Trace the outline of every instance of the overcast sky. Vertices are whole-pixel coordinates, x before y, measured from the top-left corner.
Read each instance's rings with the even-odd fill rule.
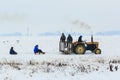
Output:
[[[50,31],[61,31],[61,32],[65,31],[69,31],[73,32],[78,31],[90,31],[94,32],[103,31],[116,30],[120,30],[120,1],[118,0],[0,0],[0,33],[4,33],[19,32],[26,33],[27,28],[29,28],[31,33],[36,33]]]

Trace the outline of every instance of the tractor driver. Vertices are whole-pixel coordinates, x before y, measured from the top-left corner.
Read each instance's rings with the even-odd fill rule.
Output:
[[[78,39],[78,42],[83,42],[82,37],[82,35],[80,35]]]

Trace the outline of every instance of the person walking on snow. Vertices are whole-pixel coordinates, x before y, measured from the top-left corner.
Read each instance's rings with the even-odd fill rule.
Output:
[[[45,54],[45,52],[43,52],[40,48],[39,50],[38,45],[35,45],[34,48],[34,53],[37,54],[37,53],[40,54],[40,53]]]

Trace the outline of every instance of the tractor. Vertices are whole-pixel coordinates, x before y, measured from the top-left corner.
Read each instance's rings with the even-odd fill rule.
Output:
[[[86,50],[89,50],[93,53],[97,54],[101,54],[101,49],[98,48],[99,44],[99,42],[94,42],[93,39],[93,35],[91,35],[91,42],[87,42],[85,41],[79,42],[77,41],[70,44],[69,45],[68,47],[67,42],[61,42],[60,40],[59,47],[59,51],[66,54],[74,53],[77,54],[85,54]]]

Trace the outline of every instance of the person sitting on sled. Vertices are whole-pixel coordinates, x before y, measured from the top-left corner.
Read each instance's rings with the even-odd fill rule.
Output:
[[[17,52],[14,51],[13,47],[11,47],[9,53],[12,55],[17,55]]]
[[[38,45],[35,45],[34,49],[34,53],[37,54],[41,54],[39,53],[45,54],[45,52],[43,52],[40,48],[39,50]]]

